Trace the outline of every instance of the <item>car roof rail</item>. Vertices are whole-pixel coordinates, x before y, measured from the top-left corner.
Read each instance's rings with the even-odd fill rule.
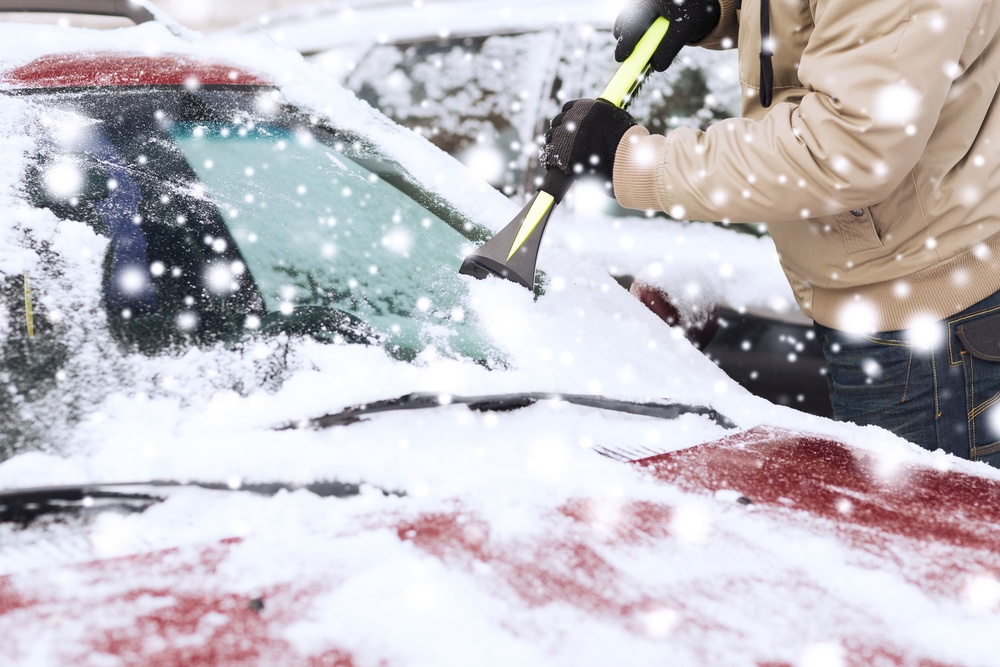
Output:
[[[0,0],[0,12],[24,12],[85,14],[127,18],[138,24],[158,19],[144,3],[133,0]]]

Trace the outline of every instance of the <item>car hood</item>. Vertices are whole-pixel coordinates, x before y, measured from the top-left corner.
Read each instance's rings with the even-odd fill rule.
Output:
[[[609,644],[627,652],[630,665],[658,665],[669,655],[679,664],[791,663],[819,655],[845,665],[940,663],[989,664],[993,644],[968,637],[989,637],[1000,615],[1000,597],[995,595],[1000,531],[983,509],[1000,503],[1000,482],[964,472],[890,462],[830,439],[779,429],[757,428],[697,447],[620,464],[641,470],[666,493],[659,497],[590,495],[572,498],[533,517],[541,531],[523,530],[467,498],[429,506],[413,496],[360,507],[365,494],[322,498],[280,492],[248,507],[266,529],[247,532],[219,529],[217,539],[168,543],[148,532],[121,548],[121,524],[93,529],[87,540],[56,539],[53,527],[26,546],[0,549],[0,561],[10,573],[11,550],[21,550],[21,570],[0,578],[0,623],[13,658],[40,657],[39,662],[82,662],[93,657],[152,663],[306,662],[404,664],[467,664],[483,651],[520,664],[583,664],[580,651],[600,654]],[[158,520],[213,522],[214,506],[229,501],[204,491],[178,495],[163,504]],[[89,545],[91,558],[53,566],[38,555]],[[54,615],[63,619],[61,642],[43,642]],[[928,626],[915,619],[942,607],[950,610]],[[98,553],[111,533],[119,538],[118,552]],[[439,641],[456,633],[470,637],[470,644]],[[309,503],[304,514],[293,511],[292,499]],[[549,639],[573,632],[573,645]]]

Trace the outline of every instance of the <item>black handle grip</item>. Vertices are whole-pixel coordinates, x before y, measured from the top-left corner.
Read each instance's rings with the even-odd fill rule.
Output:
[[[538,189],[547,193],[553,197],[555,205],[560,203],[572,184],[574,180],[573,176],[568,175],[556,168],[550,168],[547,172],[541,184]]]

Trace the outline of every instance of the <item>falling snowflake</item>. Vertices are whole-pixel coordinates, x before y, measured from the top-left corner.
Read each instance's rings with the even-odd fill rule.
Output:
[[[857,299],[844,307],[838,315],[835,328],[850,333],[861,334],[870,333],[876,330],[877,310],[870,304],[861,300]]]
[[[143,268],[135,266],[130,266],[121,271],[117,280],[118,286],[124,294],[131,295],[137,295],[149,289],[150,285],[147,271]]]
[[[920,94],[912,87],[903,83],[899,83],[886,86],[879,93],[876,100],[875,119],[888,125],[904,126],[910,123],[918,116],[921,100]]]
[[[864,360],[861,365],[862,370],[868,378],[868,383],[870,384],[872,380],[879,378],[883,373],[883,368],[876,360],[869,358]]]
[[[51,165],[44,173],[43,182],[47,192],[52,198],[65,200],[80,194],[83,189],[84,177],[78,166],[70,160],[60,160]]]
[[[230,293],[238,289],[238,284],[235,280],[234,272],[229,264],[221,262],[217,262],[209,265],[205,272],[205,284],[210,291],[219,295]]]

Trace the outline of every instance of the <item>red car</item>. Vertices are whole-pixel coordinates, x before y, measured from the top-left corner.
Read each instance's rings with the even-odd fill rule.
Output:
[[[489,664],[502,661],[532,664],[830,665],[990,665],[994,659],[993,639],[1000,607],[1000,527],[992,509],[1000,500],[1000,480],[974,472],[892,462],[833,440],[761,427],[694,448],[620,464],[663,488],[655,497],[582,494],[540,509],[527,530],[496,518],[497,509],[457,499],[427,507],[400,498],[386,508],[352,511],[337,504],[359,501],[314,498],[317,515],[306,518],[271,508],[263,519],[290,522],[246,536],[217,526],[218,539],[175,545],[130,534],[118,557],[96,557],[108,526],[81,538],[49,525],[41,538],[4,548],[0,563],[22,571],[0,578],[0,621],[8,664],[318,664],[326,665]],[[137,511],[165,491],[164,487],[62,489],[63,502],[92,498],[88,512],[105,502]],[[226,502],[217,490],[188,501],[183,520],[204,520],[200,505]],[[358,488],[315,488],[315,493],[351,496]],[[61,497],[50,489],[31,499],[39,507]],[[6,514],[32,496],[5,495]]]
[[[0,174],[0,209],[15,224],[0,232],[0,409],[0,660],[11,665],[859,665],[995,665],[1000,612],[1000,471],[911,446],[878,429],[839,424],[771,404],[742,390],[602,272],[557,247],[543,259],[539,295],[501,281],[473,281],[456,273],[464,251],[512,217],[511,203],[451,160],[364,106],[289,54],[204,45],[152,22],[110,33],[0,25],[0,141],[10,158]]]

